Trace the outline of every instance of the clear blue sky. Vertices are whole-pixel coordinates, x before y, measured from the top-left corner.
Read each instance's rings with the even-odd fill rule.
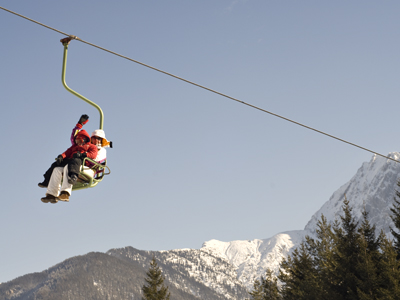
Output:
[[[352,177],[364,161],[369,161],[372,154],[337,141],[133,63],[77,41],[72,41],[69,49],[67,79],[69,86],[100,105],[105,113],[104,126],[107,137],[114,142],[116,148],[108,150],[109,165],[113,173],[96,188],[72,193],[70,203],[44,204],[40,201],[46,191],[37,187],[45,170],[56,156],[68,148],[70,131],[84,112],[91,117],[85,129],[90,132],[98,127],[99,117],[96,110],[66,91],[61,83],[62,46],[59,40],[65,36],[0,10],[1,42],[0,63],[2,148],[0,230],[0,283],[28,273],[41,271],[72,256],[127,246],[145,250],[165,250],[183,248],[200,248],[203,242],[212,239],[227,241],[270,237],[279,232],[303,228],[311,217],[329,198],[333,192]],[[26,1],[0,1],[0,5],[82,39],[214,89],[383,154],[399,150],[400,45],[399,41],[400,3],[395,1],[269,1],[262,0],[178,1]]]

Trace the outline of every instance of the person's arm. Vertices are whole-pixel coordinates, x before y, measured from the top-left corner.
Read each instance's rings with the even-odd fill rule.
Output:
[[[72,148],[74,148],[74,146],[71,146],[71,147],[67,149],[64,153],[61,154],[64,159],[67,157],[71,157],[72,152]]]
[[[98,152],[98,150],[96,146],[92,144],[90,144],[88,149],[86,153],[86,156],[91,159],[95,160],[97,156]]]
[[[72,145],[75,145],[75,137],[86,123],[88,122],[89,118],[89,116],[85,114],[81,116],[78,122],[74,128],[73,128],[70,139]]]

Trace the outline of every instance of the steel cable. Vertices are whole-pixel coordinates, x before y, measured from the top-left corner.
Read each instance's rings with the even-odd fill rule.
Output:
[[[201,85],[191,81],[167,72],[146,64],[128,57],[107,49],[83,40],[76,36],[72,35],[66,33],[46,25],[22,15],[12,11],[0,6],[1,9],[35,23],[44,27],[52,30],[62,34],[76,40],[112,54],[128,60],[143,66],[164,74],[185,82],[198,87],[219,95],[229,99],[243,104],[274,116],[295,124],[308,129],[319,133],[342,142],[374,154],[380,156],[398,163],[400,163],[400,161],[379,153],[366,148],[356,144],[342,139],[309,126],[303,124],[298,122],[274,113],[246,102]]]

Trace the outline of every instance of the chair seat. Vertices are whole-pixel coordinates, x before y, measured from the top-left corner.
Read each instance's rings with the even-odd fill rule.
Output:
[[[106,163],[100,164],[88,158],[85,158],[82,163],[80,172],[78,178],[77,182],[73,186],[72,190],[77,190],[95,187],[98,183],[102,181],[103,177],[110,174],[110,170]],[[94,166],[90,167],[86,166],[86,161],[91,162],[89,163]]]
[[[95,170],[92,169],[86,166],[84,166],[80,173],[78,177],[78,180],[82,182],[88,182],[88,178],[86,176],[92,177],[93,178],[95,174]]]

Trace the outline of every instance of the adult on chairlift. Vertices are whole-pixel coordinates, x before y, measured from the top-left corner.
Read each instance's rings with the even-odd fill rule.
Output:
[[[98,156],[94,159],[97,163],[101,164],[105,164],[106,160],[106,147],[112,147],[112,142],[108,141],[105,136],[105,132],[100,129],[96,129],[98,130],[93,131],[91,137],[91,143],[96,146],[98,150]],[[72,131],[70,139],[72,146],[76,144],[75,141],[75,137],[86,123],[90,120],[88,115],[84,114],[80,118],[78,122]],[[60,166],[56,160],[44,174],[44,181],[37,185],[42,188],[47,188],[54,168]],[[94,174],[88,170],[84,170],[84,172],[93,177]]]
[[[75,141],[75,137],[86,123],[87,123],[89,119],[89,115],[83,114],[80,118],[78,122],[74,128],[73,128],[70,139],[71,140],[71,144],[72,146],[76,145]],[[39,187],[43,188],[47,188],[54,168],[58,166],[63,166],[65,165],[60,165],[60,163],[56,160],[45,173],[43,176],[44,176],[44,181],[38,184]]]
[[[91,143],[97,147],[98,151],[98,152],[97,156],[95,160],[98,164],[102,164],[105,165],[106,163],[106,147],[112,147],[112,142],[107,141],[104,131],[100,129],[96,129],[98,130],[93,131],[91,137]],[[93,164],[89,162],[88,161],[87,165],[83,168],[82,172],[91,177],[95,176],[97,170],[93,169]],[[101,173],[104,170],[100,170]]]
[[[69,148],[63,153],[57,157],[56,161],[57,167],[54,168],[47,188],[46,196],[40,199],[45,203],[51,202],[57,204],[58,200],[65,201],[69,201],[69,197],[71,194],[73,185],[77,182],[78,177],[83,160],[87,157],[94,160],[97,157],[98,151],[97,147],[90,143],[90,135],[84,130],[80,130],[75,137],[75,144]]]

